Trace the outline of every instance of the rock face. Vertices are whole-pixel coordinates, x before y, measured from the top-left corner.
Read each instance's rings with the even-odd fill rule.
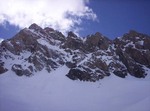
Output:
[[[129,75],[139,78],[144,78],[148,73],[150,66],[150,38],[148,35],[142,34],[132,30],[125,34],[121,37],[114,40],[110,40],[98,32],[83,39],[79,37],[72,32],[68,33],[66,38],[62,33],[51,28],[47,27],[43,29],[36,24],[32,24],[29,28],[26,28],[22,30],[13,37],[11,39],[5,40],[0,43],[0,74],[4,73],[10,70],[17,74],[19,76],[30,76],[36,74],[37,71],[47,70],[49,73],[53,70],[55,70],[59,67],[65,65],[71,70],[65,76],[73,80],[89,81],[94,82],[98,80],[111,75],[112,74],[116,75],[116,76],[124,78]]]
[[[96,33],[95,34],[88,37],[87,38],[85,42],[86,50],[90,51],[91,52],[101,49],[102,50],[107,50],[109,45],[111,42],[108,38],[104,37],[103,35],[98,32]]]
[[[147,47],[147,43],[144,42],[148,41],[149,42],[150,37],[144,34],[138,33],[135,31],[132,30],[128,33],[123,35],[123,37],[119,39],[115,39],[114,42],[116,48],[116,52],[120,59],[126,67],[129,73],[134,76],[137,77],[142,78],[140,77],[144,77],[148,74],[145,71],[145,67],[149,68],[150,64],[149,56],[150,52],[149,48]]]

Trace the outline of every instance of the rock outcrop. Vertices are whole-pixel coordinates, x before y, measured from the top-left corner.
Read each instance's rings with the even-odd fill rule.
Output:
[[[4,62],[1,62],[0,60],[0,74],[2,74],[8,71],[8,69],[4,67]]]

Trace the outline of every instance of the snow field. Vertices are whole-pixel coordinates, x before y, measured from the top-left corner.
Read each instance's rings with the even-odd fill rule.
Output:
[[[150,104],[149,106],[150,100],[150,75],[145,79],[137,79],[133,77],[129,76],[125,79],[120,78],[114,75],[112,75],[94,83],[93,82],[89,82],[73,81],[65,76],[69,70],[65,65],[50,73],[48,73],[45,71],[39,72],[35,75],[31,77],[24,77],[26,76],[19,77],[14,74],[11,70],[4,74],[0,75],[0,111],[150,111]]]

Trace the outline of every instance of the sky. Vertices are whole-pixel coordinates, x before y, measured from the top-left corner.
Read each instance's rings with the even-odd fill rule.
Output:
[[[150,35],[150,0],[6,0],[0,0],[1,4],[0,5],[0,38],[8,39],[12,37],[22,29],[29,26],[33,23],[37,24],[43,28],[48,26],[65,34],[69,31],[72,31],[82,37],[99,32],[111,39],[122,36],[125,33],[132,29],[133,30]]]

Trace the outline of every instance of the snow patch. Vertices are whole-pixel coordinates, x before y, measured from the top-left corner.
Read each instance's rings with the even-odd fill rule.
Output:
[[[0,43],[5,39],[0,38]]]
[[[37,40],[39,44],[40,43],[42,45],[46,46],[50,49],[62,52],[63,51],[64,53],[64,50],[59,48],[59,46],[53,45],[52,45],[46,40],[47,39],[41,38]]]
[[[143,46],[144,45],[144,41],[142,40],[143,41],[138,41],[138,45],[139,44]]]

